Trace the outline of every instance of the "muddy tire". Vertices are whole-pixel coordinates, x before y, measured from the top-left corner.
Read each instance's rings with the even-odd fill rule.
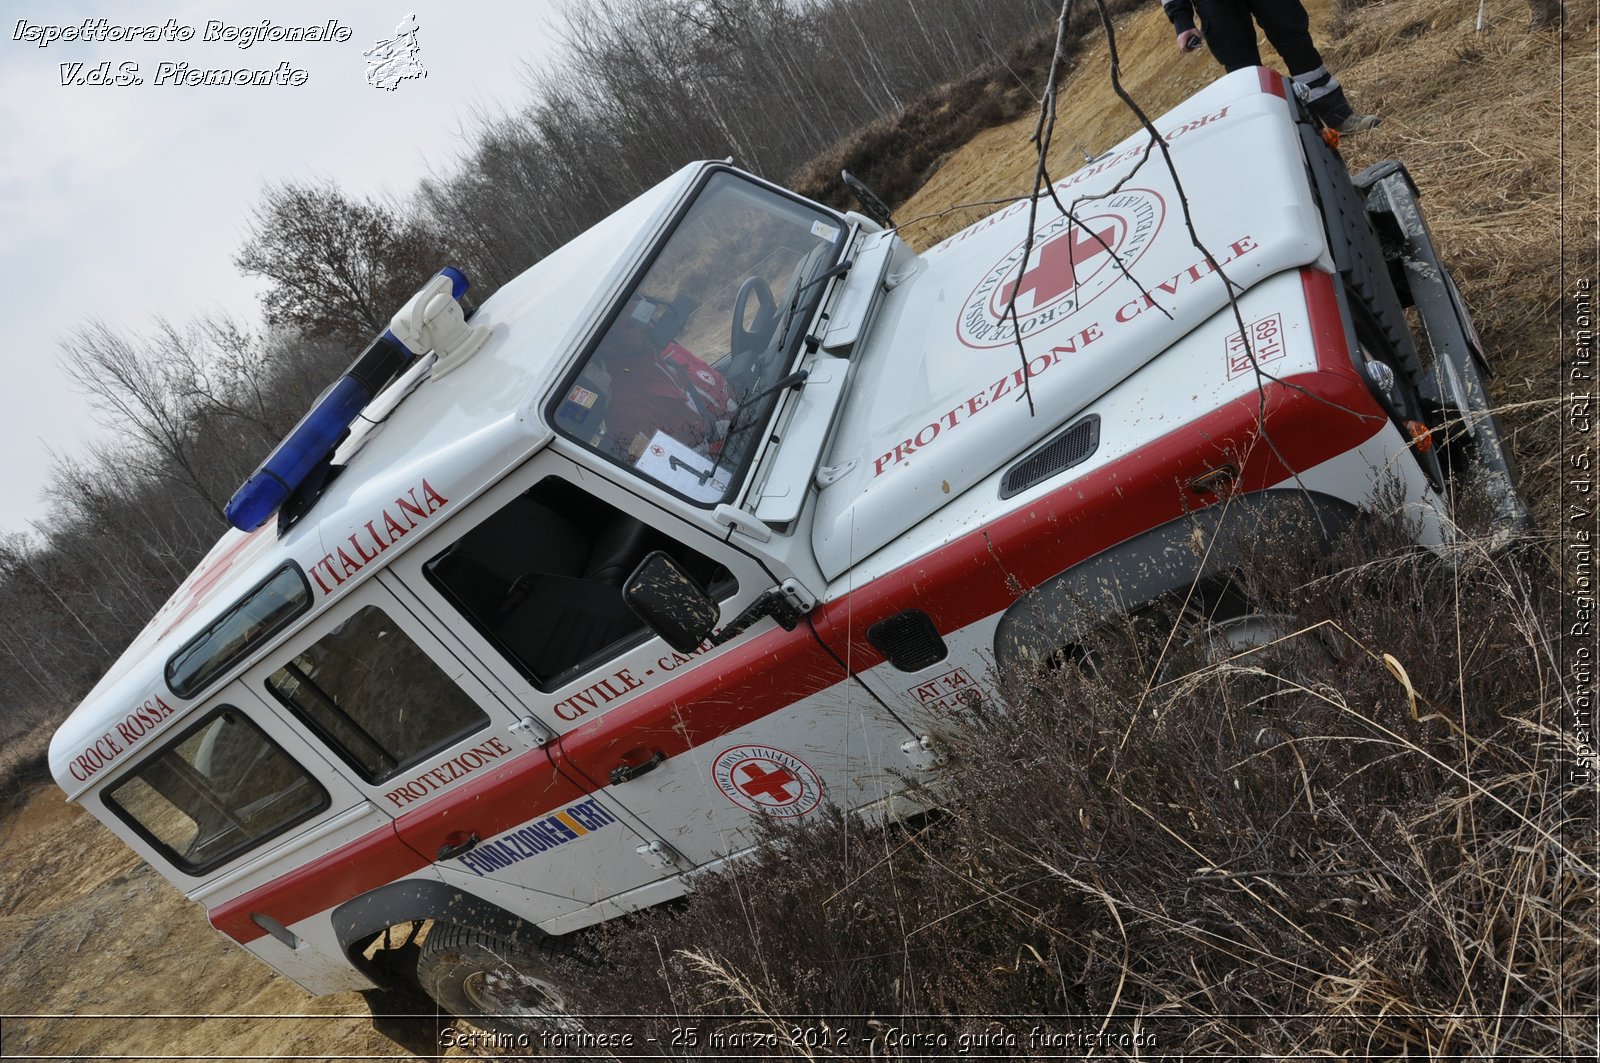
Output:
[[[532,944],[514,943],[497,935],[447,923],[436,923],[430,930],[418,956],[417,979],[422,989],[444,1010],[490,1032],[515,1034],[574,1027],[566,996],[552,972],[559,951],[560,939],[548,939]]]

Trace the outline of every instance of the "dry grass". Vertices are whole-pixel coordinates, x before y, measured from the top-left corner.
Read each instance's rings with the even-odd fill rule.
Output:
[[[1564,294],[1562,284],[1593,270],[1597,225],[1596,196],[1596,8],[1570,4],[1566,33],[1527,30],[1527,5],[1519,0],[1495,0],[1488,5],[1486,33],[1475,32],[1476,6],[1434,1],[1349,4],[1338,20],[1346,31],[1328,52],[1347,84],[1359,87],[1361,104],[1382,110],[1386,123],[1348,150],[1353,167],[1391,156],[1403,159],[1421,189],[1430,224],[1470,307],[1499,376],[1493,386],[1500,404],[1517,408],[1507,419],[1531,504],[1541,526],[1554,527],[1560,475],[1558,318]]]
[[[1296,617],[1297,631],[1261,650],[1232,656],[1199,617],[1146,616],[1090,646],[1097,667],[1069,668],[1012,686],[1008,707],[984,706],[948,722],[949,812],[923,825],[876,832],[840,817],[815,828],[775,831],[774,851],[718,876],[681,911],[650,913],[605,934],[612,970],[585,974],[590,1007],[662,1015],[642,1028],[659,1036],[683,1016],[715,1012],[727,1029],[769,1029],[782,1014],[878,1015],[880,1033],[905,1013],[926,1016],[909,1026],[955,1038],[1007,1026],[1026,1035],[1034,1020],[990,1021],[989,1016],[1045,1015],[1044,1028],[1150,1032],[1162,1053],[1539,1058],[1594,1051],[1597,965],[1595,791],[1566,783],[1545,596],[1508,558],[1464,542],[1448,562],[1409,549],[1406,529],[1379,524],[1325,559],[1283,548],[1262,554],[1236,589],[1269,613]],[[840,1045],[778,1054],[842,1057]],[[874,1028],[859,1019],[835,1022],[867,1037]],[[879,1041],[879,1056],[921,1059]]]
[[[0,812],[12,812],[32,793],[33,789],[48,779],[48,748],[51,737],[65,715],[64,710],[31,709],[16,713],[8,720],[9,732],[0,743]]]
[[[1047,74],[1054,49],[1055,25],[1051,23],[1030,39],[1018,43],[1004,55],[966,77],[918,97],[897,114],[871,123],[808,163],[789,179],[790,187],[814,199],[840,208],[859,209],[839,180],[840,170],[850,170],[890,205],[903,204],[984,131],[1017,120],[1031,123],[1036,112],[1039,88]],[[1073,56],[1098,38],[1098,16],[1091,4],[1078,4],[1069,22],[1066,55]],[[1106,0],[1112,12],[1139,10],[1142,0]]]

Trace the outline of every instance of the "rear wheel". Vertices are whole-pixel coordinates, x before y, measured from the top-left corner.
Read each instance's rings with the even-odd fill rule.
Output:
[[[420,986],[443,1009],[489,1031],[512,1034],[552,1029],[569,1029],[576,1025],[568,1009],[569,1000],[550,970],[560,952],[558,939],[546,939],[532,947],[489,933],[454,924],[436,923],[429,931],[418,959],[417,973]]]

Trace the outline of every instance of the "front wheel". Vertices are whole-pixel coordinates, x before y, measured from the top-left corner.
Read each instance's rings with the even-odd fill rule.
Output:
[[[550,939],[530,948],[497,935],[453,924],[436,923],[429,931],[418,958],[417,975],[422,989],[443,1009],[489,1031],[513,1035],[542,1030],[575,1028],[568,1007],[568,999],[552,976],[552,960],[559,953]]]

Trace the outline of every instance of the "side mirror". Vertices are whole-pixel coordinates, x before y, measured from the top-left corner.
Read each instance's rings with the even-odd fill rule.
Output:
[[[721,613],[715,601],[666,552],[654,551],[646,556],[623,585],[623,600],[651,629],[681,653],[692,653],[712,634]]]

